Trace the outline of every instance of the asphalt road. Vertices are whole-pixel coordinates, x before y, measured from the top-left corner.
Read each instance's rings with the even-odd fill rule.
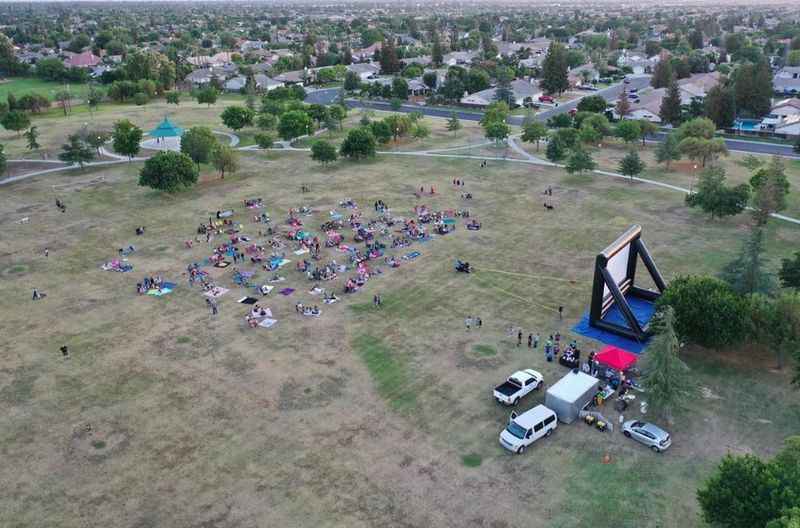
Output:
[[[788,145],[733,139],[724,139],[728,150],[734,151],[758,154],[775,155],[800,159],[799,155],[794,152],[792,146]],[[398,111],[406,113],[418,112],[431,117],[449,118],[454,111],[451,109],[407,104],[401,106]],[[305,99],[306,103],[331,104],[335,102],[339,94],[340,88],[319,89],[308,93]],[[555,115],[568,112],[577,106],[580,98],[573,100],[537,113],[535,119],[544,121]],[[382,101],[347,99],[346,103],[349,108],[370,108],[376,110],[391,111],[390,103]],[[616,101],[620,93],[627,86],[621,83],[598,91],[593,92],[587,91],[584,95],[600,95],[610,102]],[[480,110],[469,111],[463,110],[455,110],[456,116],[461,120],[472,121],[479,121],[483,114]],[[627,88],[642,89],[650,84],[650,76],[644,75],[631,78]],[[521,125],[524,118],[520,116],[512,116],[507,121],[513,125]],[[666,137],[666,133],[661,132],[650,136],[647,140],[662,141]]]

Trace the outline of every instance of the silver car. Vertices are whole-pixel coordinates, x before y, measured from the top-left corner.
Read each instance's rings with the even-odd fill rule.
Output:
[[[668,432],[655,425],[650,423],[634,420],[624,422],[622,430],[625,436],[636,440],[648,446],[655,452],[662,452],[671,446],[671,438]]]

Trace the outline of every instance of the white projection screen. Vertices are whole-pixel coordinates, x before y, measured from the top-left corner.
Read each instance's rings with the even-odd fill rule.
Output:
[[[618,285],[626,279],[627,275],[628,262],[630,251],[630,244],[626,244],[622,249],[609,259],[606,267],[616,284]],[[609,297],[610,292],[607,286],[604,286],[603,300]]]

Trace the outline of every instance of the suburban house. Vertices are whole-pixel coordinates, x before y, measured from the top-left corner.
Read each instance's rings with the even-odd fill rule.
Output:
[[[263,74],[255,74],[253,78],[255,82],[256,89],[259,91],[269,91],[276,88],[284,86],[284,83],[270,78]],[[247,84],[247,78],[241,75],[232,78],[225,82],[223,86],[226,91],[233,92],[239,92],[245,88]]]
[[[800,67],[791,67],[787,66],[778,71],[773,78],[773,85],[775,93],[790,94],[796,94],[800,93]]]
[[[666,89],[660,88],[648,92],[642,95],[638,103],[634,103],[630,105],[630,111],[625,119],[639,120],[643,120],[655,123],[660,123],[661,119],[659,115],[662,100],[666,93]]]
[[[376,51],[380,51],[382,48],[382,42],[375,42],[375,43],[367,47],[355,50],[352,51],[352,56],[354,60],[361,62],[372,60]]]
[[[660,57],[658,55],[648,58],[638,54],[630,54],[625,51],[623,51],[617,62],[617,66],[621,68],[629,67],[634,75],[639,75],[651,73],[658,62]]]
[[[215,75],[212,71],[213,70],[206,68],[194,70],[185,77],[185,81],[190,84],[194,87],[202,87],[206,86],[211,83],[212,79]]]
[[[189,57],[186,61],[190,64],[200,67],[218,67],[232,63],[232,54],[227,52],[220,52],[212,56],[201,56]]]
[[[447,54],[443,56],[443,60],[444,64],[448,66],[463,65],[469,65],[474,58],[478,57],[478,53],[473,51],[455,51]]]
[[[101,63],[101,58],[95,55],[90,50],[75,54],[69,53],[63,64],[68,68],[93,68]]]
[[[518,79],[511,82],[510,87],[514,97],[514,103],[518,106],[524,106],[535,102],[542,93],[537,82]],[[460,101],[463,105],[469,106],[485,107],[496,101],[496,88],[491,88],[464,96]]]
[[[366,62],[364,63],[354,63],[347,66],[347,70],[356,73],[361,81],[363,82],[378,75],[380,72],[380,65],[372,62]]]
[[[225,91],[232,92],[239,92],[245,88],[247,80],[245,76],[238,76],[230,79],[226,81],[223,85]]]
[[[721,79],[721,73],[716,72],[693,74],[688,78],[678,81],[681,99],[681,104],[688,105],[695,99],[704,99],[708,91],[719,84]]]
[[[773,106],[769,114],[761,120],[760,127],[763,130],[769,130],[777,132],[782,128],[787,126],[791,128],[800,118],[800,99],[796,98],[791,98],[780,101]]]
[[[599,71],[590,63],[588,63],[574,68],[568,72],[568,81],[571,86],[575,86],[587,83],[596,82],[600,77]]]
[[[288,71],[274,77],[276,81],[283,83],[287,85],[296,84],[307,85],[314,81],[314,71],[309,69],[302,70]]]

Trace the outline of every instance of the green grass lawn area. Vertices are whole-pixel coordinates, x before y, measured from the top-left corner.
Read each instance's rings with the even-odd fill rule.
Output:
[[[88,92],[88,85],[75,83],[63,84],[39,79],[31,77],[22,77],[20,78],[9,78],[4,82],[0,83],[0,99],[5,101],[9,93],[11,93],[18,98],[23,95],[31,93],[35,93],[49,97],[52,101],[56,93],[66,89],[77,99],[83,98]]]
[[[705,391],[670,428],[675,444],[660,456],[616,433],[601,433],[580,423],[565,425],[518,457],[505,452],[497,441],[511,411],[494,403],[490,390],[516,369],[535,368],[552,384],[567,371],[507,336],[509,324],[544,336],[558,330],[585,350],[599,346],[569,332],[588,306],[595,255],[633,223],[642,225],[647,246],[667,280],[684,273],[716,273],[737,251],[747,232],[747,215],[716,221],[685,207],[681,193],[594,175],[570,176],[558,169],[492,159],[480,170],[475,160],[385,154],[369,161],[321,167],[304,152],[244,152],[240,171],[222,180],[206,166],[195,189],[169,196],[136,185],[140,162],[32,178],[3,188],[0,198],[0,221],[5,226],[0,254],[0,331],[6,337],[0,380],[0,451],[5,455],[0,470],[0,525],[80,527],[87,523],[114,526],[244,526],[256,519],[271,526],[395,526],[679,527],[699,525],[695,489],[726,452],[773,455],[800,422],[800,394],[789,385],[790,372],[773,370],[775,358],[760,350],[707,351],[689,347],[683,353]],[[201,261],[228,236],[186,244],[214,211],[233,208],[244,233],[261,245],[266,239],[241,200],[262,197],[278,234],[287,230],[286,210],[307,205],[315,211],[303,223],[315,235],[342,199],[355,199],[367,218],[374,216],[370,204],[382,198],[397,217],[412,217],[414,205],[426,204],[435,210],[468,208],[484,227],[475,233],[466,229],[389,254],[422,253],[396,270],[374,261],[381,271],[353,296],[341,293],[349,272],[319,286],[334,289],[341,301],[329,306],[309,292],[313,284],[296,271],[292,245],[282,250],[292,262],[280,271],[295,293],[258,298],[279,321],[272,329],[249,329],[243,320],[250,307],[235,301],[254,292],[232,284],[232,269],[206,268],[215,281],[231,291],[219,299],[220,315],[212,318],[198,287],[190,287],[184,273],[189,263]],[[800,243],[800,227],[772,221],[766,258],[772,269]],[[210,109],[186,102],[168,114],[180,127],[203,123],[219,129],[220,105]],[[126,115],[145,127],[158,123],[167,105],[110,109],[95,116],[105,124]],[[164,297],[136,295],[135,284],[147,275],[160,275],[179,286]],[[99,267],[131,243],[133,273],[103,272]],[[81,122],[52,119],[40,128],[50,145]],[[464,178],[474,199],[466,203],[448,182]],[[296,314],[297,302],[322,307],[319,319]],[[468,275],[452,271],[455,258],[469,261],[478,271]],[[273,275],[250,262],[236,267],[254,271],[257,285]],[[552,186],[554,211],[541,207],[541,191]],[[326,247],[322,261],[346,262],[346,255]],[[542,390],[524,399],[520,411],[544,401]],[[465,330],[466,316],[481,317],[483,328]],[[433,185],[438,194],[417,199],[414,190]],[[63,361],[57,348],[68,343],[73,359]],[[48,295],[41,302],[29,300],[34,287]],[[52,206],[55,196],[66,201],[66,214]],[[371,304],[376,292],[384,301],[379,309]],[[144,237],[133,234],[139,225],[147,226]],[[638,416],[636,404],[625,417]]]

